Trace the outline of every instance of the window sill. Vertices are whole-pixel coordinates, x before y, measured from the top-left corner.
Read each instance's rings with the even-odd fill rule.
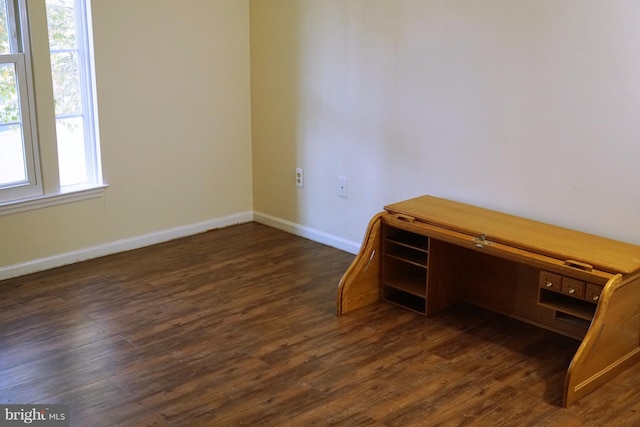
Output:
[[[62,190],[60,193],[45,195],[27,199],[0,203],[0,216],[12,214],[37,209],[54,206],[62,204],[102,197],[108,185],[104,184],[96,184],[88,186],[77,186]]]

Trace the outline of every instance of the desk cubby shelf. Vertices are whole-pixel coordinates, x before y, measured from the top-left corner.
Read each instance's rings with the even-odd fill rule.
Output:
[[[384,238],[383,243],[383,250],[384,256],[382,268],[382,298],[387,301],[422,314],[426,314],[426,292],[429,245],[429,238],[392,227],[385,227],[383,231]]]

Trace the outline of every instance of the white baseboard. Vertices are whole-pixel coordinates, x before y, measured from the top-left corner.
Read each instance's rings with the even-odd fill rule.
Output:
[[[254,211],[253,215],[254,221],[306,238],[356,255],[360,249],[360,243],[353,242],[315,229],[262,213]]]
[[[247,211],[198,223],[155,232],[130,238],[115,241],[49,257],[29,261],[24,263],[0,267],[0,280],[8,279],[95,258],[131,250],[201,233],[218,228],[254,221],[354,254],[357,254],[360,249],[360,244],[308,227],[262,213]]]
[[[160,231],[107,243],[79,250],[34,260],[19,264],[0,267],[0,280],[16,277],[86,260],[139,248],[201,233],[214,229],[253,221],[253,212],[247,211],[202,222]]]

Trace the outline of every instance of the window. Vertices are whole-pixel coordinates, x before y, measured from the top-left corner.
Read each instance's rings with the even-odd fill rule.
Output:
[[[99,176],[99,165],[95,142],[91,70],[89,57],[90,47],[86,22],[86,2],[78,0],[46,0],[50,54],[51,60],[54,96],[60,181],[61,187],[96,182]]]
[[[29,45],[28,36],[22,29],[23,22],[20,17],[15,3],[9,0],[0,0],[0,91],[0,200],[19,199],[41,194],[42,188],[40,181],[37,144],[35,138],[35,127],[31,117],[33,101],[28,85],[31,76],[27,73],[30,68],[30,60],[25,47]]]
[[[0,0],[0,205],[69,193],[82,189],[102,187],[97,130],[91,53],[90,8],[87,0],[45,0],[43,10],[40,2],[29,2],[25,0]],[[31,62],[34,43],[44,38],[33,36],[47,34],[51,71],[48,82],[34,81]],[[50,111],[55,111],[55,135],[38,135],[38,120],[51,120],[51,117],[36,117],[36,99],[39,104],[48,102]],[[56,182],[43,181],[42,167],[46,164],[58,172]],[[33,24],[44,20],[28,19],[31,14],[46,14],[46,28],[38,28]],[[41,158],[40,153],[55,153],[55,158]],[[55,145],[55,149],[39,150],[47,144]]]

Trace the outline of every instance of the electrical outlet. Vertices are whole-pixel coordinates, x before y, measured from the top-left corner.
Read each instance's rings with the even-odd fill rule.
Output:
[[[348,196],[348,181],[347,177],[341,176],[339,176],[337,182],[337,195],[340,197],[347,198]]]
[[[304,176],[302,168],[296,168],[296,179],[295,177],[296,186],[302,188],[304,187]]]

